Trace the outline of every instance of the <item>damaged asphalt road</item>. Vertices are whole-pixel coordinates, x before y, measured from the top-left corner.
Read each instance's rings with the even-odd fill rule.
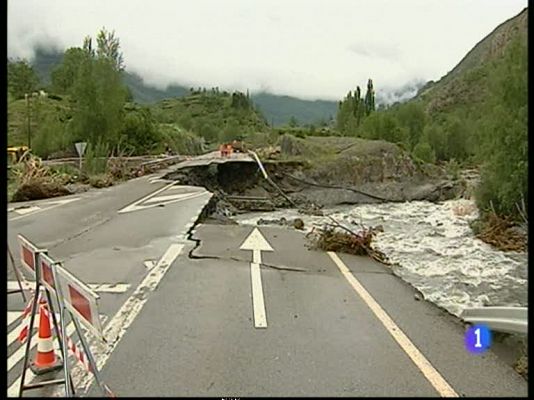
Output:
[[[103,376],[118,396],[438,396],[444,393],[437,378],[415,362],[373,311],[367,300],[356,293],[346,275],[351,274],[405,335],[456,396],[524,396],[527,392],[527,383],[491,352],[476,357],[464,350],[464,327],[458,320],[428,302],[414,300],[415,290],[390,273],[387,267],[367,258],[338,254],[339,260],[349,271],[342,274],[330,254],[307,249],[304,234],[287,229],[260,227],[259,232],[274,251],[261,251],[261,276],[267,321],[267,328],[255,329],[251,283],[252,251],[239,249],[255,227],[248,226],[200,224],[190,233],[193,240],[176,260],[104,367]],[[99,395],[94,384],[89,395]]]
[[[368,258],[309,250],[304,232],[276,227],[204,224],[194,225],[218,209],[211,194],[200,188],[179,186],[169,181],[156,183],[142,178],[105,190],[83,194],[77,201],[34,215],[18,216],[9,221],[9,246],[16,248],[16,233],[22,233],[42,246],[54,246],[50,255],[64,260],[67,268],[86,282],[104,284],[126,283],[125,292],[118,295],[102,294],[101,310],[108,318],[104,331],[113,333],[109,347],[96,354],[103,378],[117,396],[232,396],[389,396],[523,396],[527,394],[526,381],[490,351],[481,356],[473,356],[464,349],[464,326],[455,318],[428,302],[415,300],[416,291],[391,273],[387,267]],[[9,309],[21,311],[24,305],[14,297]],[[228,177],[243,176],[239,169],[225,168]],[[100,391],[93,382],[86,394],[99,397]],[[257,312],[264,309],[265,325],[256,324]],[[17,383],[14,368],[8,377],[11,390]],[[251,181],[250,196],[262,196],[255,184]],[[78,367],[77,374],[87,384],[86,374]]]

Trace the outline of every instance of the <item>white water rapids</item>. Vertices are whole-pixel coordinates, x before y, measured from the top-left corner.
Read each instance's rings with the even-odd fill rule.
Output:
[[[400,203],[388,203],[338,207],[324,212],[355,231],[360,223],[368,227],[382,225],[385,232],[378,233],[373,243],[374,247],[384,253],[391,260],[393,272],[419,290],[427,300],[458,316],[465,307],[493,305],[508,306],[528,306],[527,285],[527,253],[502,252],[474,237],[469,223],[479,215],[473,201],[464,199],[446,201],[439,204],[423,201]],[[310,230],[313,226],[320,227],[330,221],[325,217],[312,217],[299,214],[296,210],[284,210],[275,212],[246,214],[236,218],[239,223],[256,225],[258,219],[300,218],[304,221],[306,230]]]

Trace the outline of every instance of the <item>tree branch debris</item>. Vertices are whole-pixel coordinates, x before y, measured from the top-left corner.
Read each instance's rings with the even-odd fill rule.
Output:
[[[385,254],[377,250],[372,247],[372,242],[376,234],[383,231],[382,226],[374,227],[366,227],[362,225],[361,230],[356,232],[341,224],[331,217],[333,224],[324,224],[323,228],[314,228],[305,236],[311,241],[310,248],[344,253],[362,256],[367,256],[383,264],[390,264]]]

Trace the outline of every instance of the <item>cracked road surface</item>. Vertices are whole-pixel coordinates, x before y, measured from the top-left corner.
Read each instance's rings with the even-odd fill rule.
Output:
[[[38,246],[46,248],[53,259],[63,261],[65,268],[95,289],[100,296],[100,313],[106,330],[112,336],[111,341],[125,334],[128,326],[140,310],[181,251],[188,232],[212,194],[202,188],[186,186],[175,186],[172,182],[154,180],[154,176],[145,176],[107,189],[93,190],[72,196],[8,205],[8,243],[18,265],[20,265],[17,235],[21,234]],[[17,395],[22,369],[23,350],[16,337],[20,328],[22,311],[25,305],[19,294],[10,294],[8,298],[8,396]],[[57,393],[57,387],[26,391],[25,395],[36,395],[47,396]],[[9,265],[8,272],[8,287],[13,287],[15,276]],[[76,365],[73,375],[79,380],[85,373]],[[122,213],[118,212],[131,205],[130,212]]]
[[[136,318],[102,370],[103,377],[118,396],[208,396],[227,397],[262,396],[483,396],[527,396],[527,383],[491,351],[475,356],[465,350],[463,337],[465,329],[455,318],[427,302],[414,300],[415,290],[390,273],[388,268],[366,258],[307,250],[303,233],[279,228],[259,228],[260,233],[274,250],[262,252],[261,277],[268,325],[261,329],[255,328],[251,284],[251,252],[239,249],[255,227],[249,226],[198,225],[192,235],[199,245],[188,243]],[[93,384],[88,395],[99,396],[98,388]]]

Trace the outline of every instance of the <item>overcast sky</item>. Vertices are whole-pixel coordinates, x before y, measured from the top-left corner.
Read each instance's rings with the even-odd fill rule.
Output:
[[[54,46],[62,49],[73,46],[81,46],[85,35],[95,35],[102,26],[115,31],[120,40],[127,70],[140,74],[146,83],[162,88],[171,83],[193,86],[200,86],[257,91],[261,90],[309,99],[339,99],[357,85],[365,86],[368,77],[372,78],[378,91],[391,91],[415,81],[436,80],[453,68],[474,45],[501,23],[519,13],[528,4],[526,0],[196,0],[8,0],[8,56],[32,59],[35,45]]]

